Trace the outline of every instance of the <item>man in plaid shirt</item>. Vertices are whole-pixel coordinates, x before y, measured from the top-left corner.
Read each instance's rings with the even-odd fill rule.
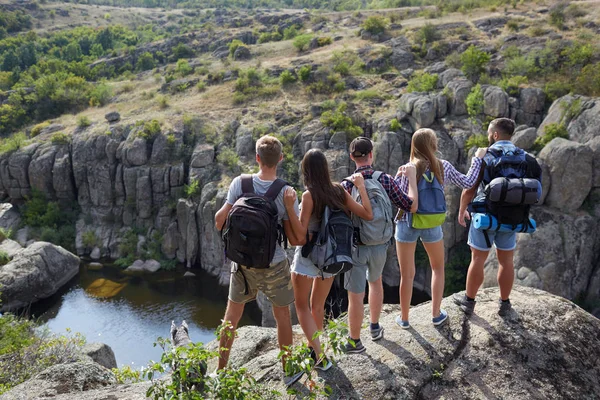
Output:
[[[364,307],[363,303],[366,283],[368,279],[369,287],[370,329],[372,340],[376,341],[382,338],[384,329],[378,324],[383,302],[383,295],[382,274],[387,258],[388,243],[378,245],[359,245],[353,257],[354,266],[345,276],[344,286],[348,292],[349,304],[348,312],[349,318],[350,337],[355,345],[349,343],[345,349],[347,353],[360,353],[366,350],[360,340],[360,331],[364,315]],[[384,173],[379,176],[378,180],[393,204],[400,209],[407,212],[416,212],[417,204],[412,202],[416,192],[416,170],[413,166],[405,169],[404,174],[411,183],[409,190],[410,197],[400,187],[400,177],[396,178]],[[360,137],[353,140],[350,146],[350,156],[357,166],[355,173],[361,172],[365,179],[371,179],[375,172],[371,165],[373,160],[373,145],[370,139],[364,137]],[[344,180],[342,184],[351,195],[353,186],[352,182]]]

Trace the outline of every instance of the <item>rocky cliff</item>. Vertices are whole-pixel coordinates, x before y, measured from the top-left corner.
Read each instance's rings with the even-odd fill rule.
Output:
[[[468,318],[447,297],[441,304],[450,314],[448,323],[436,329],[431,323],[430,304],[423,304],[411,309],[411,330],[402,330],[393,321],[399,311],[397,306],[386,305],[380,321],[386,329],[384,338],[379,342],[364,341],[367,352],[357,355],[344,355],[337,358],[337,363],[330,371],[318,373],[333,390],[332,398],[374,399],[423,399],[440,398],[463,399],[569,399],[576,398],[599,399],[600,351],[600,321],[571,302],[539,290],[517,286],[511,295],[514,311],[504,319],[497,315],[498,289],[485,289],[480,294],[474,315]],[[83,363],[74,381],[73,368],[53,367],[34,378],[35,388],[28,381],[0,397],[3,400],[45,398],[49,396],[56,400],[144,399],[148,384],[116,385],[110,376],[103,378],[101,367]],[[275,328],[245,327],[240,329],[231,354],[232,367],[244,367],[260,382],[283,393]],[[297,343],[305,339],[297,325],[294,337]],[[302,384],[295,384],[302,393],[307,391]],[[61,385],[67,376],[74,383]],[[369,337],[366,328],[362,337]]]

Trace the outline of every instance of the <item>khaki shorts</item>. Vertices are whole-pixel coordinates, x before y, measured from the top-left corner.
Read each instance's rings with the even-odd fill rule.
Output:
[[[248,268],[232,262],[231,274],[229,292],[229,300],[238,303],[246,303],[255,299],[259,290],[264,293],[274,306],[279,307],[287,306],[294,302],[294,294],[291,279],[289,262],[286,258],[281,262],[264,269]]]
[[[387,250],[389,243],[379,245],[363,246],[357,246],[353,254],[353,258],[354,266],[350,271],[344,274],[345,279],[344,286],[347,291],[354,293],[364,293],[367,280],[370,282],[375,282],[381,277],[387,258]]]

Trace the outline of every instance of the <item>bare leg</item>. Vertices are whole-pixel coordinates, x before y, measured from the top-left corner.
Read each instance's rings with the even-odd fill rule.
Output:
[[[364,292],[358,293],[354,293],[348,290],[348,301],[349,299],[348,313],[350,337],[353,339],[360,339],[360,332],[362,323],[364,316]]]
[[[479,289],[483,283],[484,277],[484,264],[488,256],[489,251],[482,251],[471,247],[472,256],[467,275],[466,286],[466,295],[471,298],[475,298]]]
[[[368,297],[370,313],[370,323],[378,323],[379,321],[383,303],[383,294],[382,276],[379,279],[373,282],[369,282],[369,295]]]
[[[514,250],[507,251],[501,250],[497,250],[497,254],[499,266],[497,278],[499,283],[501,299],[504,300],[508,300],[513,286],[514,280],[514,263],[513,258],[514,254]]]
[[[277,326],[278,342],[281,351],[286,347],[290,347],[293,342],[293,338],[291,322],[289,306],[283,306],[279,307],[273,306],[273,314],[276,321]],[[282,363],[285,368],[285,361],[286,357],[282,356]]]
[[[299,322],[310,346],[319,354],[321,353],[321,348],[319,339],[312,340],[313,336],[318,329],[310,309],[309,297],[314,278],[307,277],[302,275],[292,273],[292,282],[294,290],[296,310]]]
[[[400,281],[400,289],[401,317],[403,321],[408,321],[413,288],[413,284],[415,273],[415,263],[414,258],[416,246],[416,243],[408,243],[396,242],[397,255],[400,267],[401,278]]]
[[[311,311],[317,330],[323,331],[324,309],[326,299],[330,291],[334,277],[324,279],[318,278],[313,279],[310,303]]]
[[[230,326],[225,329],[221,334],[219,345],[219,352],[218,369],[222,369],[226,367],[228,361],[231,348],[234,341],[235,331],[243,313],[244,309],[244,303],[236,303],[228,299],[227,307],[224,318],[224,323],[229,322]]]

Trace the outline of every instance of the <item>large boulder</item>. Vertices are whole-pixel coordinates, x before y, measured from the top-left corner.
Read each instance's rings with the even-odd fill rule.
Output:
[[[95,362],[108,369],[117,368],[117,364],[115,356],[113,351],[109,345],[102,343],[96,342],[94,343],[87,343],[83,348],[83,353],[91,358]]]
[[[592,184],[592,161],[593,155],[592,151],[588,146],[575,142],[560,138],[555,138],[543,148],[538,157],[549,167],[552,186],[545,200],[546,204],[560,209],[566,211],[573,211],[577,209],[581,206],[591,190]]]
[[[581,143],[585,143],[600,135],[598,128],[600,125],[600,98],[591,99],[582,101],[579,106],[581,113],[573,118],[568,125],[569,138]]]
[[[520,90],[519,101],[519,108],[515,120],[519,124],[525,124],[531,126],[536,126],[542,122],[542,116],[545,104],[545,94],[543,90],[538,88],[524,88]]]
[[[509,108],[508,95],[505,91],[498,87],[494,86],[483,86],[484,108],[484,114],[488,116],[496,118],[501,117],[509,117]]]
[[[515,132],[511,140],[517,147],[521,148],[526,151],[531,149],[534,145],[535,141],[537,138],[537,132],[536,128],[530,127],[525,128],[515,131]]]
[[[32,400],[44,398],[58,399],[57,395],[70,394],[68,398],[85,399],[85,392],[89,390],[104,388],[108,386],[115,385],[117,381],[113,373],[104,367],[94,362],[86,361],[54,365],[45,370],[31,379],[17,386],[2,396],[2,400]],[[104,397],[106,399],[115,397]]]
[[[455,116],[466,115],[467,113],[467,109],[465,101],[471,90],[473,86],[473,84],[470,80],[466,79],[454,79],[447,84],[446,88],[448,88],[450,96],[449,109],[450,114]]]
[[[2,310],[10,310],[27,306],[34,302],[51,296],[79,272],[79,258],[61,247],[45,242],[36,242],[16,254],[14,258],[7,264],[0,267],[0,284],[2,288]]]
[[[390,60],[391,64],[399,71],[409,68],[413,67],[415,58],[413,54],[409,51],[399,48],[395,48],[392,53]]]
[[[600,321],[571,302],[539,290],[516,286],[511,296],[514,310],[508,318],[497,316],[499,291],[495,289],[485,289],[479,292],[475,315],[467,319],[449,297],[443,300],[442,307],[450,313],[449,322],[439,329],[431,325],[431,304],[426,303],[411,309],[411,330],[397,329],[394,320],[399,312],[398,306],[385,306],[379,322],[387,328],[385,338],[379,342],[365,341],[366,353],[339,356],[336,367],[321,375],[333,390],[332,398],[367,398],[396,399],[435,398],[459,399],[482,398],[594,398],[600,396],[600,365],[596,361],[600,355]],[[278,352],[276,330],[272,328],[243,327],[239,331],[231,353],[230,364],[235,368],[245,368],[258,380],[284,393],[285,389],[281,381],[281,365],[277,358]],[[306,341],[298,331],[295,341]],[[361,335],[368,337],[367,323]],[[296,387],[305,390],[300,382]]]
[[[9,203],[2,203],[0,206],[0,228],[7,230],[11,230],[16,232],[21,222],[21,218],[19,213],[13,205]]]

